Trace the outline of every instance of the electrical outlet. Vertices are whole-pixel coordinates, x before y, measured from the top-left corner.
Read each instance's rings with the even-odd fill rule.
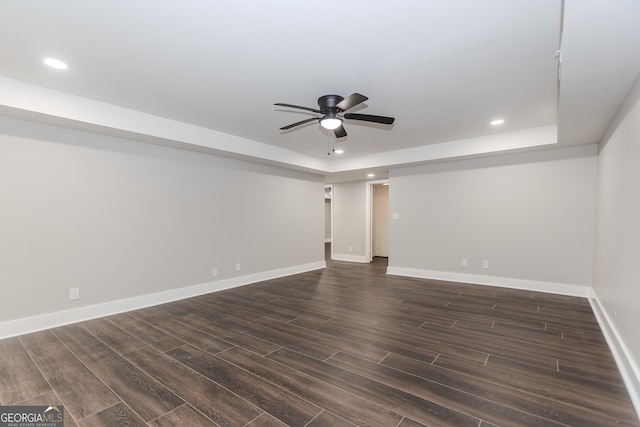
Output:
[[[218,270],[217,268],[213,268],[212,271],[212,277],[218,277]]]
[[[461,261],[461,266],[466,267],[468,266],[468,262],[467,258],[462,258]]]
[[[351,252],[353,251],[353,247],[351,246],[350,245],[348,249],[350,253]]]
[[[80,297],[79,292],[79,288],[73,288],[69,289],[69,299],[72,300],[78,300]]]
[[[240,263],[236,263],[235,267],[235,271],[237,272],[241,271],[241,265]]]
[[[488,269],[489,267],[489,262],[488,260],[484,260],[482,263],[482,268],[484,269]]]

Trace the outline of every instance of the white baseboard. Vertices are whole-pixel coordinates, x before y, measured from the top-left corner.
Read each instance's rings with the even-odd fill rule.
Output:
[[[332,260],[341,261],[353,262],[362,263],[369,263],[370,261],[367,257],[362,255],[341,254],[337,254],[333,253],[331,257]]]
[[[387,267],[387,274],[438,280],[476,284],[534,291],[582,297],[588,298],[592,296],[592,291],[590,287],[586,286],[548,282],[502,277],[478,275],[420,269],[397,267]]]
[[[210,282],[136,297],[68,310],[8,321],[0,323],[0,339],[16,336],[97,318],[157,305],[232,288],[272,279],[324,268],[326,267],[326,262],[322,261],[253,274]]]
[[[638,415],[640,418],[640,370],[634,361],[632,355],[607,312],[602,305],[594,291],[593,297],[589,299],[593,311],[608,344],[612,352],[628,392]]]

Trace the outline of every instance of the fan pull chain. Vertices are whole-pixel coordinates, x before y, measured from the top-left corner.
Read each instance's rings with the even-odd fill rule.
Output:
[[[327,155],[331,155],[333,151],[334,153],[335,151],[335,142],[336,140],[330,136],[328,136]]]

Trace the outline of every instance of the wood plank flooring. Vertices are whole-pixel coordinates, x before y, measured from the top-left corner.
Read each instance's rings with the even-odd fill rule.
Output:
[[[639,421],[613,359],[586,299],[493,287],[386,276],[386,260],[378,259],[370,265],[328,261],[329,268],[49,330],[0,341],[0,405],[65,405],[67,426],[386,426],[640,426]]]

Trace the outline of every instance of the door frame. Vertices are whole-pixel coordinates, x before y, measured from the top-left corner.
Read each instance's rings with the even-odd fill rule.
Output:
[[[366,229],[365,238],[365,251],[366,249],[365,259],[368,259],[371,263],[373,260],[373,237],[372,239],[373,231],[373,222],[372,218],[373,214],[373,186],[379,184],[389,184],[389,178],[385,179],[366,181],[366,214],[365,225]]]
[[[334,247],[333,241],[334,235],[334,200],[333,195],[334,189],[333,184],[324,184],[325,194],[325,204],[326,202],[326,189],[330,189],[330,242],[331,244],[330,259],[333,259]],[[326,240],[325,243],[326,245]]]

